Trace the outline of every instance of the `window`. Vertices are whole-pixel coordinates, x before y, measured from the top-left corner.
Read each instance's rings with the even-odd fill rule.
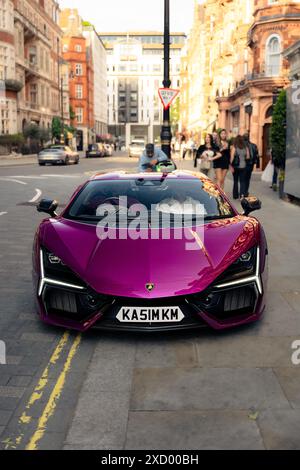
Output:
[[[75,111],[76,115],[76,119],[78,124],[82,124],[83,122],[83,108],[79,107],[81,108],[77,107]]]
[[[68,50],[68,46],[69,45],[65,44],[63,46],[63,52],[67,52]]]
[[[76,76],[82,76],[83,74],[83,69],[82,64],[76,64],[75,71]]]
[[[83,97],[83,86],[81,85],[76,85],[75,90],[76,99],[82,99]]]
[[[82,52],[82,46],[80,45],[75,45],[75,51],[78,52]]]
[[[280,74],[281,62],[281,43],[279,35],[273,35],[268,38],[266,46],[266,70],[265,72],[267,76],[277,76]]]

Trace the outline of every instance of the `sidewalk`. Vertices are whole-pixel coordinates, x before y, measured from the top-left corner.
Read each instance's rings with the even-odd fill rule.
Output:
[[[101,334],[90,364],[65,444],[65,449],[275,449],[300,449],[300,366],[294,366],[291,359],[293,342],[300,339],[300,284],[299,261],[300,227],[300,208],[281,200],[266,184],[261,182],[259,175],[254,175],[250,192],[262,200],[263,208],[254,214],[263,222],[269,245],[270,279],[268,293],[268,305],[263,320],[254,325],[220,334],[209,330],[182,336],[161,335],[157,336]],[[226,191],[230,196],[232,189],[232,182],[229,176],[226,185]]]
[[[37,159],[37,155],[36,154],[28,155],[23,155],[17,154],[19,155],[0,155],[0,168],[1,166],[22,165],[27,165],[36,163]]]

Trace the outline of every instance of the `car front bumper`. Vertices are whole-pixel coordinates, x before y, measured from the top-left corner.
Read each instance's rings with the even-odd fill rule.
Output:
[[[104,296],[98,295],[101,306],[93,310],[84,307],[86,296],[90,295],[90,291],[79,291],[74,289],[51,285],[46,282],[41,295],[37,297],[37,306],[40,319],[49,324],[82,331],[86,331],[92,327],[105,330],[114,330],[148,332],[188,330],[197,328],[210,327],[215,330],[225,330],[254,322],[260,319],[265,309],[265,294],[258,291],[256,283],[253,281],[241,286],[218,289],[213,287],[199,294],[180,297],[172,297],[161,299],[139,299]],[[120,323],[117,316],[121,308],[126,306],[137,307],[159,307],[178,306],[184,314],[184,320],[177,323]],[[39,282],[36,286],[37,290]]]

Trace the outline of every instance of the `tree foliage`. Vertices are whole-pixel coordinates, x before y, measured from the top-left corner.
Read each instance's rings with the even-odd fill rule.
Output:
[[[54,117],[52,121],[52,137],[57,140],[60,139],[62,131],[62,126],[61,119],[57,117]]]
[[[286,90],[282,90],[279,95],[276,103],[274,107],[273,116],[273,120],[271,130],[271,139],[272,155],[274,163],[278,168],[283,169],[285,168],[286,154],[286,105],[287,97]]]

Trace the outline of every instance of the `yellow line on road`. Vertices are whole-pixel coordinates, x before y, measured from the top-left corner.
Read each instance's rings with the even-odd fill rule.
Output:
[[[73,343],[70,350],[62,371],[53,389],[49,399],[39,420],[37,428],[26,447],[26,450],[38,450],[38,443],[44,436],[49,419],[53,414],[64,387],[67,375],[70,370],[72,362],[79,346],[82,338],[81,334],[78,334]]]
[[[49,374],[50,366],[56,364],[62,353],[68,341],[70,332],[66,331],[61,338],[53,353],[52,354],[47,366],[44,370],[40,378],[38,383],[29,399],[25,409],[26,410],[22,415],[19,420],[19,425],[25,425],[31,423],[32,417],[28,415],[29,411],[34,404],[42,398],[44,390],[48,382],[49,378]],[[23,441],[24,434],[22,433],[14,439],[8,439],[2,443],[6,444],[6,449],[15,449]]]

